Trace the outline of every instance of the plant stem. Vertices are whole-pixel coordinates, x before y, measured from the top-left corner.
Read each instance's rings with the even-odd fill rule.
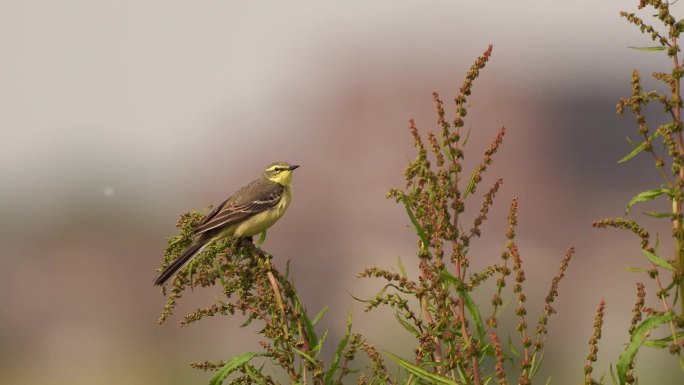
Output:
[[[677,190],[673,200],[673,211],[674,217],[673,224],[673,228],[676,240],[675,257],[675,268],[680,277],[677,285],[679,290],[680,306],[680,312],[684,316],[684,283],[681,278],[684,267],[684,239],[682,239],[682,186],[684,183],[684,167],[680,167],[678,175],[678,183],[675,185]],[[674,115],[676,126],[679,132],[677,136],[679,148],[679,159],[684,158],[684,140],[681,128],[681,109],[682,103],[681,98],[680,77],[673,73],[674,79],[674,98],[675,104]],[[675,71],[679,73],[680,67],[677,49],[673,56],[673,63]],[[672,47],[678,47],[677,40],[677,36],[672,36]]]
[[[289,338],[289,334],[288,330],[284,305],[280,291],[278,285],[274,276],[271,271],[268,271],[267,275],[270,283],[273,289],[276,300],[280,310],[283,324],[283,330],[285,334],[285,338],[287,339]]]

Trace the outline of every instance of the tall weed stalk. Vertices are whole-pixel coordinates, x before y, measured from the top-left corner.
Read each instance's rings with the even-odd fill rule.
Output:
[[[635,139],[628,139],[634,150],[618,161],[623,164],[638,155],[651,157],[655,170],[661,177],[661,184],[637,194],[627,203],[626,215],[638,203],[663,199],[671,209],[663,212],[643,212],[646,216],[670,222],[671,230],[667,241],[675,252],[668,257],[660,246],[657,236],[654,241],[647,229],[636,220],[622,217],[601,219],[593,223],[594,227],[601,228],[611,227],[629,231],[637,236],[646,267],[630,269],[655,283],[656,291],[652,294],[653,302],[648,302],[644,282],[636,282],[636,298],[626,347],[611,370],[612,381],[616,384],[634,384],[638,382],[636,367],[637,354],[642,347],[647,347],[664,350],[684,369],[681,350],[684,345],[684,234],[682,205],[684,198],[684,138],[682,132],[682,114],[681,79],[684,74],[680,56],[680,36],[684,29],[684,20],[677,20],[670,12],[670,2],[655,0],[638,2],[638,10],[645,10],[641,16],[635,13],[621,12],[621,16],[637,27],[654,42],[655,46],[639,47],[629,47],[634,49],[665,54],[670,60],[671,68],[663,72],[653,72],[652,77],[665,85],[667,92],[643,90],[640,71],[634,70],[631,77],[632,95],[620,99],[617,105],[617,112],[621,117],[628,111],[633,112],[637,127]],[[585,384],[600,383],[592,376],[593,364],[597,358],[597,343],[600,338],[604,307],[603,302],[598,310],[585,367]],[[645,109],[648,104],[659,104],[665,112],[668,121],[658,124],[652,122],[661,120],[660,116],[647,118]],[[642,16],[656,20],[657,25],[650,25]],[[665,334],[661,339],[652,336]]]

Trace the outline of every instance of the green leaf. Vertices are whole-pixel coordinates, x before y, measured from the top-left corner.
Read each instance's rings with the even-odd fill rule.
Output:
[[[668,262],[660,257],[644,249],[642,249],[642,251],[651,262],[658,266],[670,271],[674,271],[675,270],[673,266]]]
[[[332,384],[332,379],[339,366],[341,360],[343,356],[343,353],[350,339],[351,334],[352,318],[352,311],[350,310],[347,320],[347,324],[345,334],[338,344],[330,369],[326,372],[324,380],[326,384]]]
[[[463,196],[462,200],[466,200],[464,199],[474,190],[475,186],[475,177],[481,170],[481,166],[478,165],[474,170],[472,173],[467,186],[463,194]]]
[[[407,274],[404,266],[402,262],[400,257],[398,256],[397,260],[398,266],[399,269],[403,278],[407,278]]]
[[[508,340],[508,345],[511,352],[515,357],[519,357],[520,355],[520,354],[516,348],[509,334],[507,338]]]
[[[673,213],[669,212],[654,212],[650,211],[652,212],[643,212],[641,213],[650,217],[657,218],[673,217],[674,215]]]
[[[486,355],[491,357],[495,357],[495,352],[494,347],[490,344],[486,344],[482,347],[481,351]]]
[[[464,369],[461,363],[457,363],[457,364],[456,368],[460,379],[463,384],[467,384],[468,382]]]
[[[259,384],[266,385],[266,382],[262,374],[260,373],[255,372],[250,366],[251,365],[246,365],[244,366],[245,372],[248,376]]]
[[[625,270],[629,272],[647,272],[651,270],[646,268],[630,267],[626,267]]]
[[[418,221],[415,216],[405,195],[403,200],[402,200],[406,209],[408,215],[418,234],[422,242],[424,251],[428,249],[429,243],[427,236],[423,228]]]
[[[247,318],[240,326],[241,328],[249,326],[252,322],[252,321],[256,319],[258,317],[254,314],[250,314]]]
[[[627,206],[626,213],[628,213],[635,204],[641,202],[650,201],[655,199],[663,194],[668,192],[670,190],[660,187],[662,188],[653,189],[642,192],[633,197],[629,202]]]
[[[452,284],[464,300],[464,303],[476,326],[476,328],[480,342],[484,341],[485,337],[485,328],[477,305],[470,295],[468,291],[464,286],[460,280],[445,269],[444,269],[439,272],[443,278]]]
[[[673,344],[673,338],[671,334],[669,336],[657,339],[651,340],[645,340],[643,345],[648,347],[664,349],[662,348],[669,348],[670,345]],[[677,341],[681,341],[684,337],[684,332],[680,332],[675,334]]]
[[[618,385],[618,381],[616,377],[615,371],[613,366],[611,362],[610,367],[610,372],[611,380],[613,385]]]
[[[311,363],[316,366],[318,365],[318,362],[308,354],[296,348],[292,347],[293,350],[301,356]]]
[[[634,147],[637,147],[640,143],[637,142],[633,140],[628,136],[627,135],[626,139],[629,144]]]
[[[458,383],[450,379],[437,374],[432,373],[422,368],[412,364],[391,353],[387,352],[386,354],[397,363],[397,364],[416,376],[432,384],[455,385],[459,385]]]
[[[314,325],[309,317],[307,312],[305,308],[301,304],[297,295],[295,291],[294,295],[294,299],[295,311],[301,314],[302,319],[306,330],[306,336],[308,340],[309,346],[313,346],[318,342],[318,338],[316,334],[314,329]]]
[[[320,352],[327,338],[329,331],[327,328],[324,333],[316,345],[312,350],[315,354],[317,356]]]
[[[440,140],[439,143],[441,149],[443,153],[452,163],[454,162],[454,158],[449,149],[445,145],[444,141]]]
[[[253,358],[259,354],[251,352],[247,352],[240,355],[234,357],[229,361],[221,368],[217,372],[210,382],[210,385],[218,385],[222,384],[225,379],[233,372],[241,367],[247,363]]]
[[[470,136],[472,126],[468,130],[464,139],[461,147],[465,147],[467,143]]]
[[[626,48],[628,48],[640,51],[662,51],[666,49],[664,46],[657,46],[643,47],[639,47],[629,46]]]
[[[398,313],[395,313],[395,317],[400,324],[409,332],[415,336],[417,336],[420,334],[418,330],[412,325],[407,321],[402,318]]]
[[[544,356],[544,352],[542,351],[543,352],[536,353],[533,355],[531,363],[531,369],[529,378],[530,377],[531,378],[536,374],[540,367]],[[539,354],[539,358],[537,359],[538,354]]]
[[[623,163],[631,159],[637,155],[645,149],[648,142],[650,142],[658,136],[658,132],[657,131],[653,133],[653,134],[649,136],[648,141],[646,141],[642,142],[635,147],[630,153],[621,159],[617,162],[618,164]],[[632,144],[635,143],[628,138],[628,143],[629,141],[631,145]]]
[[[314,318],[311,322],[312,325],[316,325],[316,324],[324,315],[328,310],[329,308],[329,306],[325,306]]]
[[[618,362],[616,365],[618,378],[621,385],[625,385],[626,381],[625,377],[630,365],[633,361],[639,349],[644,343],[649,332],[653,329],[661,325],[670,321],[674,318],[674,313],[669,312],[664,314],[652,316],[647,318],[638,325],[632,334],[630,343],[623,353],[618,358]]]

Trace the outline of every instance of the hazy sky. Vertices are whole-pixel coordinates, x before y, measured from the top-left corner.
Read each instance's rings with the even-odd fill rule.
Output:
[[[336,2],[130,1],[0,1],[0,237],[4,267],[0,272],[0,370],[11,384],[32,384],[46,379],[53,384],[120,384],[208,382],[209,376],[186,367],[189,361],[218,360],[255,347],[255,335],[238,329],[239,320],[218,319],[181,330],[173,320],[160,328],[155,322],[164,300],[151,282],[179,213],[219,202],[275,159],[302,164],[295,177],[295,197],[286,217],[273,228],[264,247],[275,255],[280,268],[290,258],[298,289],[313,311],[330,304],[331,336],[339,336],[352,303],[360,327],[377,346],[406,351],[408,343],[395,337],[402,330],[378,326],[379,315],[364,315],[348,294],[370,297],[382,283],[356,280],[355,273],[370,265],[393,266],[398,255],[408,264],[416,246],[402,208],[384,199],[384,192],[403,183],[401,169],[413,151],[405,123],[413,116],[422,130],[436,128],[431,92],[437,90],[451,102],[469,65],[490,43],[495,45],[492,59],[476,83],[466,124],[473,129],[466,168],[472,167],[502,124],[509,131],[485,184],[503,176],[505,182],[480,241],[475,244],[476,267],[492,262],[504,240],[506,208],[514,195],[520,196],[520,245],[527,269],[531,309],[540,309],[549,283],[568,245],[577,245],[577,254],[561,287],[542,376],[553,376],[553,384],[574,384],[580,380],[595,308],[602,297],[608,301],[607,322],[599,368],[614,361],[625,343],[636,278],[621,267],[644,264],[636,240],[617,232],[592,230],[590,224],[596,218],[622,215],[629,197],[658,183],[646,159],[619,166],[614,162],[630,150],[624,139],[634,126],[613,113],[617,98],[628,93],[631,69],[640,68],[645,74],[668,67],[662,55],[632,51],[626,47],[652,44],[617,14],[622,9],[635,12],[637,1],[340,1]],[[185,300],[183,311],[212,301],[209,293],[199,291]]]

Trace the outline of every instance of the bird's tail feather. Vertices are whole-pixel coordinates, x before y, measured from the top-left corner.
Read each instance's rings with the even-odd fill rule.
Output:
[[[155,281],[155,285],[162,285],[169,279],[178,271],[182,268],[196,255],[201,252],[204,247],[211,242],[203,242],[199,241],[189,247],[178,257],[164,269]]]

